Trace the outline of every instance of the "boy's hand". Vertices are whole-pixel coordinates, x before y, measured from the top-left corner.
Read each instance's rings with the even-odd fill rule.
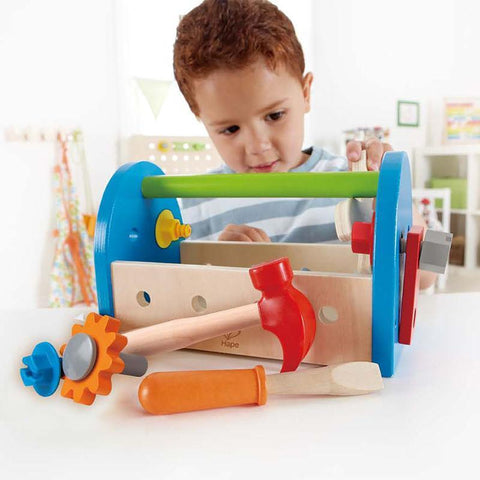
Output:
[[[228,224],[219,236],[218,241],[233,241],[256,242],[272,242],[268,236],[263,230],[246,225],[242,225]]]
[[[384,153],[388,151],[392,151],[393,149],[390,144],[382,142],[375,137],[364,142],[356,141],[349,141],[346,147],[346,154],[349,162],[356,162],[360,160],[361,152],[362,150],[366,150],[367,160],[367,169],[370,171],[375,171],[379,170],[383,157]]]

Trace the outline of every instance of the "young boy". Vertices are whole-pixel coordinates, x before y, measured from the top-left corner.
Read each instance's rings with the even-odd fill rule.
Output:
[[[348,162],[358,162],[362,148],[366,150],[368,170],[378,170],[384,151],[392,149],[375,138],[364,143],[350,142],[347,146],[347,158],[335,156],[320,148],[314,147],[302,150],[304,138],[304,116],[310,109],[310,95],[313,76],[310,72],[304,74],[304,55],[291,21],[271,3],[261,0],[206,0],[183,17],[177,29],[177,36],[174,48],[174,70],[177,83],[192,111],[202,122],[225,164],[212,173],[254,173],[348,170]],[[235,199],[222,198],[218,199],[184,199],[182,212],[185,221],[192,225],[192,239],[208,240],[318,242],[336,240],[334,217],[335,205],[343,199],[312,198],[308,199],[280,198]]]

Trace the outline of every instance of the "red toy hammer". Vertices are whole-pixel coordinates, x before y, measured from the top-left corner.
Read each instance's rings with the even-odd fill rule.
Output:
[[[281,343],[283,354],[282,372],[294,371],[308,352],[314,339],[316,330],[316,320],[313,308],[305,295],[292,286],[293,273],[288,258],[282,258],[252,267],[249,271],[252,282],[255,288],[263,293],[258,303],[225,310],[201,316],[171,320],[155,325],[130,331],[124,335],[129,339],[125,351],[131,353],[143,354],[177,350],[188,346],[235,330],[239,330],[261,324],[264,329],[276,335]]]

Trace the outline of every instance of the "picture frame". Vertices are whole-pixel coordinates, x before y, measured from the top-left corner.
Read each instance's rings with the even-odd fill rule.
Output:
[[[443,143],[446,144],[471,144],[480,143],[480,98],[470,97],[462,97],[458,98],[444,98],[444,112],[445,113]]]
[[[401,100],[397,100],[397,126],[406,127],[419,127],[420,123],[420,102]]]

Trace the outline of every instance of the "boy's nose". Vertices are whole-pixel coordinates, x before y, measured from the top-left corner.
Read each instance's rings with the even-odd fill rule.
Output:
[[[246,149],[247,153],[251,155],[260,155],[268,151],[271,147],[271,143],[268,138],[260,133],[253,133],[247,138]]]
[[[270,147],[269,143],[261,143],[254,145],[250,145],[250,148],[247,147],[247,150],[250,155],[261,155],[266,152],[270,149]]]

